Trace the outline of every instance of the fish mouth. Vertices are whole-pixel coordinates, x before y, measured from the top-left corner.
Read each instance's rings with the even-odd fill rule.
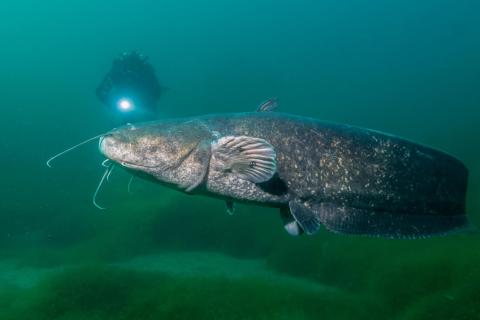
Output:
[[[124,161],[116,161],[118,160],[111,159],[119,164],[123,167],[130,169],[147,169],[156,168],[156,166],[148,166],[136,164]]]
[[[105,135],[100,137],[98,146],[100,153],[101,153],[108,158],[112,160],[107,154],[105,143],[105,139],[109,137],[109,134]]]
[[[153,169],[159,167],[156,165],[146,165],[133,162],[126,161],[120,158],[115,156],[115,152],[112,152],[111,147],[112,146],[108,147],[109,144],[114,144],[115,139],[108,135],[104,135],[106,136],[101,137],[99,141],[99,151],[107,158],[123,167],[130,169],[139,170]],[[109,139],[114,142],[107,143]]]
[[[135,169],[139,170],[148,169],[154,169],[158,167],[159,166],[151,165],[152,166],[146,165],[142,165],[135,163],[122,160],[118,160],[113,158],[106,155],[105,155],[107,158],[122,166],[123,167],[130,169]]]

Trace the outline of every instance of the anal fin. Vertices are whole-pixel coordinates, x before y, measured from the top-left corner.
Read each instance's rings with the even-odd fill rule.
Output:
[[[444,235],[469,229],[470,224],[467,218],[464,214],[455,214],[449,215],[404,213],[398,212],[378,211],[369,209],[340,206],[330,203],[320,203],[317,207],[318,220],[329,230],[336,233],[344,234],[374,236],[398,239],[403,238],[413,239]]]
[[[351,235],[359,235],[399,239],[412,239],[446,235],[451,233],[466,232],[473,229],[465,214],[423,214],[403,212],[395,212],[375,210],[370,208],[359,208],[340,205],[333,203],[322,203],[306,201],[299,199],[295,199],[289,202],[289,207],[291,215],[306,234],[310,235],[316,233],[322,224],[327,229],[335,233]],[[290,233],[287,223],[285,227]]]

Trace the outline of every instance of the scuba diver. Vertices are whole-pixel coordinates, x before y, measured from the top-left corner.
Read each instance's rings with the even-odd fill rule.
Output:
[[[155,73],[153,66],[147,60],[149,59],[144,55],[134,51],[124,53],[118,58],[114,60],[111,68],[95,91],[98,98],[109,110],[120,123],[134,122],[152,120],[156,118],[157,104],[163,89],[160,85]]]

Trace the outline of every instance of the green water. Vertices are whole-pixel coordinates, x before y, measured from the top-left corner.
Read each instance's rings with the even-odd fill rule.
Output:
[[[278,96],[281,111],[386,131],[445,150],[461,159],[470,170],[467,207],[470,220],[480,226],[480,2],[475,0],[445,1],[346,1],[218,1],[19,1],[5,0],[0,3],[1,164],[0,237],[0,319],[474,319],[480,319],[480,236],[461,235],[421,240],[388,240],[334,235],[322,229],[317,236],[290,237],[284,230],[276,210],[239,204],[234,215],[230,217],[219,200],[181,194],[148,182],[134,180],[131,196],[127,191],[129,176],[117,168],[98,199],[109,209],[99,212],[90,201],[102,172],[101,157],[94,142],[57,160],[53,169],[45,167],[46,159],[70,145],[111,128],[111,119],[93,93],[115,56],[124,51],[137,50],[148,55],[163,85],[168,87],[159,104],[162,118],[221,112],[251,111],[267,97]]]

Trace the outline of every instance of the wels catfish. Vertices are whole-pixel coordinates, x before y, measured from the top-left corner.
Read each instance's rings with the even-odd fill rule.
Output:
[[[164,120],[126,126],[112,130],[100,138],[99,149],[108,159],[133,172],[178,190],[193,194],[201,194],[225,199],[228,212],[234,212],[234,202],[245,202],[278,208],[286,230],[290,235],[315,234],[321,225],[336,233],[379,236],[391,238],[416,238],[449,233],[467,228],[469,223],[465,213],[465,204],[468,170],[459,160],[440,151],[377,131],[269,111],[276,103],[265,102],[256,112],[210,115],[192,118]]]

